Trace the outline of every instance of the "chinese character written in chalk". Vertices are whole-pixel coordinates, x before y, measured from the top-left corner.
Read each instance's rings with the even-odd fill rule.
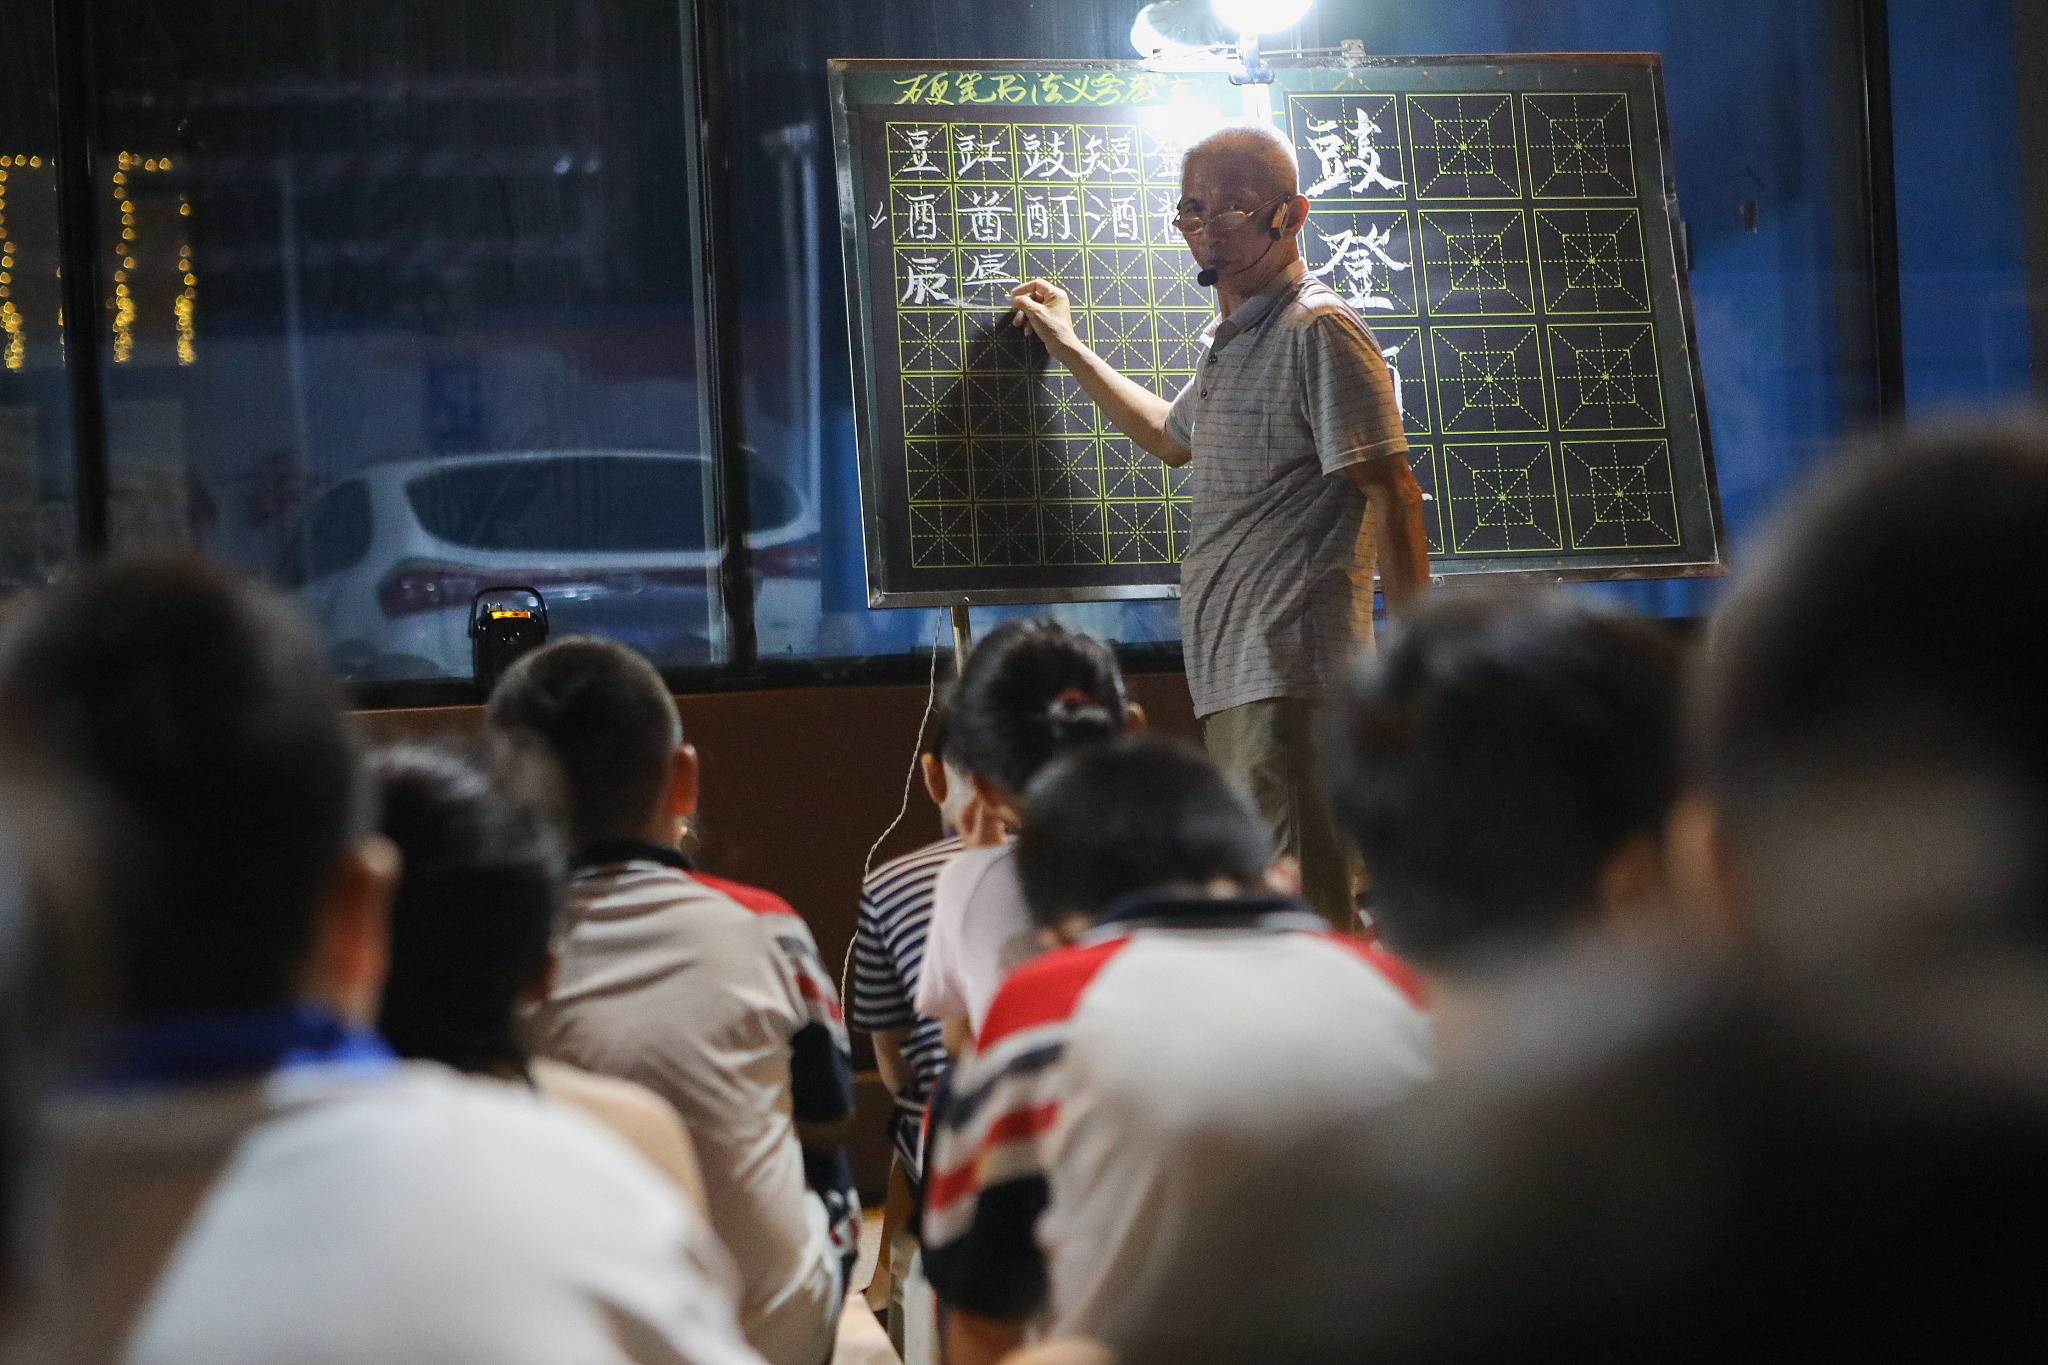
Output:
[[[1372,138],[1383,131],[1370,117],[1363,107],[1356,107],[1352,127],[1346,128],[1332,120],[1307,119],[1307,127],[1313,135],[1306,142],[1321,164],[1318,180],[1302,193],[1313,197],[1346,185],[1355,194],[1370,187],[1397,191],[1405,182],[1390,178],[1381,171],[1381,152],[1373,144]]]
[[[943,175],[943,168],[930,159],[931,145],[937,130],[932,128],[910,128],[903,131],[902,138],[911,155],[909,160],[900,167],[898,173],[902,175],[927,174]]]
[[[1106,207],[1101,198],[1090,194],[1090,202],[1094,207],[1087,215],[1100,232],[1105,224],[1112,240],[1136,242],[1142,240],[1136,194],[1111,195]]]
[[[963,290],[986,285],[1000,286],[1018,284],[1018,277],[1009,269],[1010,263],[1008,252],[980,253],[972,255],[969,273],[960,281]]]
[[[993,243],[1005,240],[1005,215],[1014,215],[1015,209],[1004,201],[1004,191],[996,189],[985,191],[968,191],[968,207],[961,211],[961,216],[966,220],[968,238],[979,243]]]
[[[910,241],[938,241],[939,233],[936,212],[937,192],[905,195],[906,215],[904,237]]]
[[[1080,174],[1087,175],[1099,171],[1103,176],[1136,175],[1139,169],[1134,160],[1131,135],[1126,134],[1107,138],[1091,135],[1084,146],[1084,159]]]
[[[1381,277],[1384,272],[1406,272],[1413,264],[1395,260],[1386,249],[1391,237],[1391,229],[1383,226],[1368,228],[1363,235],[1347,228],[1335,234],[1319,233],[1332,252],[1325,265],[1307,272],[1312,276],[1329,279],[1345,301],[1360,310],[1394,311],[1398,306],[1397,301],[1385,293]]]
[[[1074,212],[1078,205],[1078,197],[1074,195],[1049,196],[1027,193],[1025,197],[1025,234],[1033,239],[1074,240]]]
[[[983,137],[960,132],[955,135],[955,150],[959,159],[957,173],[964,174],[977,165],[1002,166],[1007,164],[1007,157],[998,153],[998,138],[994,135]]]
[[[1406,415],[1405,405],[1404,382],[1398,363],[1400,357],[1407,342],[1385,347],[1382,354],[1388,368],[1392,382],[1398,415],[1405,419]]]
[[[1079,173],[1067,163],[1068,151],[1064,134],[1055,132],[1050,134],[1026,133],[1020,134],[1020,143],[1027,162],[1022,174],[1026,178],[1049,178],[1055,176],[1075,177]]]
[[[909,269],[906,274],[904,293],[899,301],[904,304],[919,306],[935,303],[952,304],[953,300],[947,292],[950,276],[939,268],[939,260],[936,256],[908,257]]]

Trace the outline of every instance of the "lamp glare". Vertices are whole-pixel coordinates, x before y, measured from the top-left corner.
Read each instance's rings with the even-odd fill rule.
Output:
[[[1293,27],[1305,16],[1314,0],[1211,0],[1213,11],[1224,26],[1241,35],[1254,35],[1278,32]]]

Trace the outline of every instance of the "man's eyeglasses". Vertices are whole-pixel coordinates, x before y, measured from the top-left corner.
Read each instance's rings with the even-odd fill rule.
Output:
[[[1250,210],[1229,210],[1210,215],[1184,210],[1178,211],[1173,221],[1174,226],[1185,235],[1192,235],[1206,227],[1214,233],[1225,234],[1239,230],[1264,209],[1293,196],[1284,194],[1268,200]]]

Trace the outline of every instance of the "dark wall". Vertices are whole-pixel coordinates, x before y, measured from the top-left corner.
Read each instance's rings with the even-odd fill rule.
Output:
[[[897,815],[927,694],[923,686],[848,686],[677,697],[686,735],[704,758],[702,863],[707,871],[772,890],[790,901],[810,924],[826,962],[840,970],[853,935],[859,886],[868,849]],[[373,743],[465,734],[479,725],[480,707],[358,712]],[[1132,675],[1129,685],[1157,728],[1195,740],[1200,736],[1182,674]],[[882,1129],[888,1104],[873,1078],[861,1087],[862,1132],[853,1154],[863,1194],[877,1194],[886,1175],[888,1148]],[[876,854],[878,863],[938,838],[940,825],[921,786],[913,785],[904,821]],[[873,1066],[864,1043],[856,1037],[856,1066]]]

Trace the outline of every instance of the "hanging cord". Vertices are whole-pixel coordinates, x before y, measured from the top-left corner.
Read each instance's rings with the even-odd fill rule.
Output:
[[[945,617],[935,612],[927,700],[920,722],[897,814],[869,849],[863,867],[863,887],[873,868],[875,856],[880,848],[899,826],[907,814],[912,788],[919,772],[924,737],[935,708],[940,639]],[[849,941],[842,967],[840,990],[842,1008],[849,999],[850,972],[858,937],[858,928]]]

